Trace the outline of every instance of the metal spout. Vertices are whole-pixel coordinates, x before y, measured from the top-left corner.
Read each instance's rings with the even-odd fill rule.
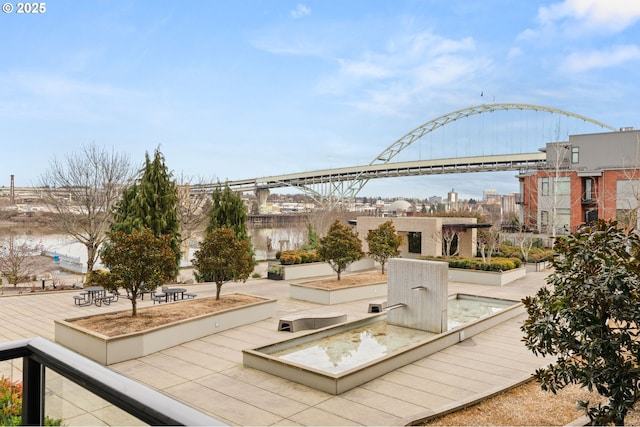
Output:
[[[399,308],[406,307],[406,304],[402,303],[397,303],[392,305],[386,306],[383,308],[386,310],[391,310]]]

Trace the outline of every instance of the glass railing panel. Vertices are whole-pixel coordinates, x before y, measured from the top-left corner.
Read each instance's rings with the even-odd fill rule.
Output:
[[[45,414],[51,418],[62,420],[62,424],[68,426],[83,425],[118,425],[137,426],[148,425],[130,414],[99,397],[70,380],[47,368],[45,372]]]

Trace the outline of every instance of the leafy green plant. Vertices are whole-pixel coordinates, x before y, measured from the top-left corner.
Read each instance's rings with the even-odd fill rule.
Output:
[[[22,425],[22,394],[23,390],[22,383],[18,382],[13,382],[4,376],[0,378],[0,425],[7,426],[18,426]],[[45,425],[50,426],[58,426],[62,425],[62,419],[56,419],[46,416],[45,419]]]
[[[522,261],[518,258],[503,258],[493,257],[490,262],[483,262],[481,258],[465,258],[449,257],[445,258],[435,257],[421,257],[418,259],[429,259],[448,262],[450,268],[466,269],[482,271],[490,271],[497,272],[506,271],[522,267]]]
[[[534,354],[554,359],[548,366],[538,369],[535,374],[543,389],[555,393],[570,384],[577,384],[590,390],[594,389],[609,400],[606,404],[593,405],[588,402],[578,402],[593,425],[624,425],[625,416],[639,398],[638,385],[640,381],[640,344],[638,326],[640,314],[640,235],[637,230],[629,232],[618,228],[616,222],[599,221],[555,242],[555,254],[552,263],[555,272],[547,278],[547,284],[534,295],[523,300],[528,316],[521,328],[525,335],[523,341]]]
[[[337,280],[341,279],[341,272],[345,270],[348,265],[364,257],[360,239],[353,233],[349,227],[342,225],[337,219],[330,227],[327,233],[320,241],[318,248],[318,254],[321,259],[328,263],[337,274]]]
[[[284,271],[283,267],[281,265],[273,264],[269,266],[267,272],[279,275],[282,275]]]
[[[381,271],[383,275],[385,272],[385,265],[389,258],[399,256],[399,247],[402,242],[402,237],[397,235],[392,221],[387,221],[374,229],[369,231],[366,240],[369,246],[369,255],[381,265]]]

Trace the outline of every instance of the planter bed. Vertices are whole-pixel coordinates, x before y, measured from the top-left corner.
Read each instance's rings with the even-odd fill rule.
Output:
[[[541,261],[543,262],[533,263],[526,263],[525,266],[527,272],[539,272],[551,267],[551,262],[547,261]]]
[[[498,286],[502,286],[526,276],[526,268],[524,267],[519,268],[502,272],[495,272],[475,270],[465,269],[449,268],[448,274],[449,276],[449,281],[465,283]]]
[[[302,283],[290,285],[290,297],[296,299],[322,304],[328,305],[371,298],[383,297],[387,295],[387,282],[374,284],[359,285],[342,288],[330,289],[315,287],[309,284]]]
[[[55,320],[55,341],[62,345],[95,361],[107,365],[133,359],[154,353],[167,348],[232,328],[274,317],[276,313],[276,300],[270,300],[264,299],[263,301],[210,313],[137,332],[110,337],[76,325],[72,322],[81,318]]]
[[[282,279],[287,280],[295,280],[299,279],[334,275],[335,273],[329,264],[325,262],[316,262],[312,263],[287,265],[279,265],[283,268]],[[374,260],[367,258],[349,264],[345,272],[357,272],[371,269],[375,267]]]

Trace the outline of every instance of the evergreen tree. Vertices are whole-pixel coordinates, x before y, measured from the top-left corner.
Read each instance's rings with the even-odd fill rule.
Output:
[[[218,228],[228,228],[233,230],[238,238],[249,241],[246,223],[247,217],[246,208],[239,194],[235,193],[226,185],[223,190],[219,185],[214,191],[212,195],[212,204],[209,213],[209,222],[206,231],[208,233]]]
[[[398,249],[402,241],[402,237],[397,235],[392,221],[387,221],[374,229],[369,231],[366,239],[369,246],[369,255],[375,260],[381,264],[382,274],[385,274],[385,265],[388,259],[399,255],[399,251]]]
[[[174,278],[177,276],[180,258],[180,251],[179,224],[177,208],[178,202],[177,186],[166,166],[164,156],[157,148],[152,160],[147,152],[145,156],[145,165],[135,183],[126,189],[121,200],[115,208],[114,221],[111,226],[111,232],[121,231],[125,233],[130,233],[135,230],[149,229],[155,237],[170,236],[171,247],[175,254]]]
[[[206,281],[216,283],[216,300],[219,299],[222,285],[229,281],[245,281],[253,271],[255,263],[250,248],[248,240],[239,238],[233,229],[223,227],[214,229],[206,234],[204,241],[200,243],[200,249],[195,252],[192,264],[196,270],[195,275],[198,282]]]
[[[364,257],[360,240],[347,226],[343,226],[337,219],[330,227],[326,236],[320,239],[318,250],[318,255],[325,261],[329,263],[332,268],[337,274],[337,280],[340,280],[341,272],[345,270],[348,265]]]
[[[307,224],[307,241],[302,247],[303,250],[307,250],[309,251],[316,250],[319,244],[319,237],[317,233],[315,231],[311,223]]]

